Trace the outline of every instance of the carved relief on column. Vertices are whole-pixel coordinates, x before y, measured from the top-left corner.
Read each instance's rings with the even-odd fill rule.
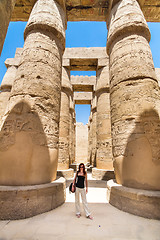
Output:
[[[108,65],[106,66],[101,68],[97,70],[97,83],[96,87],[97,107],[97,148],[96,163],[96,167],[99,169],[113,170],[112,149],[111,127],[110,110],[110,102],[109,81],[109,67]]]
[[[8,28],[9,23],[11,18],[12,12],[14,8],[16,0],[3,0],[5,1],[0,1],[0,56],[2,51],[4,40],[5,42],[5,39]]]
[[[62,67],[62,79],[61,98],[60,118],[59,131],[59,149],[58,166],[58,170],[64,170],[69,169],[69,140],[70,122],[70,117],[69,113],[70,103],[70,98],[72,91],[72,86],[70,80],[70,70],[64,67]]]
[[[59,119],[60,113],[61,76],[62,56],[65,45],[65,13],[62,7],[55,0],[38,0],[34,6],[24,33],[25,37],[25,41],[20,65],[17,71],[16,78],[13,86],[9,103],[9,111],[7,112],[5,122],[1,130],[0,137],[0,184],[9,185],[23,185],[47,183],[53,181],[56,177],[58,158]]]
[[[96,136],[97,128],[96,122],[97,120],[97,100],[94,92],[93,94],[93,98],[91,106],[92,118],[92,134],[91,132],[92,136],[92,159],[91,164],[94,168],[96,165],[96,157],[97,151],[96,147],[97,141],[97,134]]]
[[[138,3],[136,0],[122,0],[112,6],[109,20],[107,49],[109,57],[110,67],[111,101],[111,116],[112,128],[113,146],[114,164],[117,183],[121,184],[128,187],[139,188],[149,190],[160,190],[160,126],[159,113],[160,97],[151,51],[149,45],[150,33],[142,12]]]

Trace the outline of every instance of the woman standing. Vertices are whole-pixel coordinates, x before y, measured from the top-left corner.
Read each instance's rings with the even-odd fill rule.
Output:
[[[73,189],[75,184],[76,184],[76,188],[75,197],[75,201],[76,215],[79,219],[81,215],[80,212],[80,202],[79,195],[81,194],[82,201],[85,213],[87,218],[91,219],[92,221],[93,217],[90,215],[90,211],[89,211],[87,202],[86,198],[86,194],[88,191],[87,173],[85,170],[85,165],[82,163],[80,163],[79,166],[79,168],[75,176],[73,183]],[[77,179],[77,183],[76,183],[76,179]],[[85,187],[86,185],[86,189],[85,191]],[[84,183],[85,181],[85,185]]]

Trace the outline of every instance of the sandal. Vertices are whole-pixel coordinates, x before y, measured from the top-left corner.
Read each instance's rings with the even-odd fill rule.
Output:
[[[80,218],[81,216],[81,214],[76,214],[77,218]]]
[[[89,218],[87,219],[93,220],[93,217],[90,215],[86,217]]]

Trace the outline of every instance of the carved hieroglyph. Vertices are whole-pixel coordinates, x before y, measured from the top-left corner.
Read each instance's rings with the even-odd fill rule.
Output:
[[[136,0],[122,0],[112,6],[108,28],[108,37],[107,48],[109,57],[110,67],[111,101],[111,116],[112,128],[113,146],[114,164],[117,182],[125,186],[129,187],[153,190],[160,190],[160,127],[159,129],[160,121],[159,117],[160,101],[160,95],[151,53],[149,45],[150,33],[142,12],[138,3]]]
[[[38,0],[35,4],[25,30],[25,41],[20,65],[17,71],[16,78],[13,86],[9,103],[9,107],[4,124],[2,127],[0,135],[0,184],[5,185],[19,185],[40,184],[50,182],[56,178],[56,173],[58,161],[58,149],[59,127],[60,104],[61,84],[61,76],[62,56],[65,44],[65,12],[61,6],[53,0]]]
[[[65,170],[69,168],[69,140],[70,120],[69,110],[70,106],[70,97],[72,93],[72,88],[70,80],[70,70],[64,67],[62,67],[62,78],[61,97],[61,102],[60,115],[59,134],[59,147],[58,166],[58,170]]]
[[[106,66],[101,68],[97,70],[97,83],[96,87],[97,107],[97,146],[96,163],[96,167],[100,169],[113,170],[112,149],[111,127],[110,110],[110,102],[109,81],[109,67],[107,64]]]

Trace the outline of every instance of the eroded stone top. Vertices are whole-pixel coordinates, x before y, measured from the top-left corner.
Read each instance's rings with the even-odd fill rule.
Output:
[[[66,0],[66,6],[67,20],[70,21],[106,21],[106,17],[108,13],[109,6],[110,0]],[[160,7],[159,0],[139,0],[142,6],[142,10],[147,21],[150,22],[159,22],[160,20]],[[12,21],[28,21],[29,16],[35,0],[17,0],[15,8],[12,17]]]

